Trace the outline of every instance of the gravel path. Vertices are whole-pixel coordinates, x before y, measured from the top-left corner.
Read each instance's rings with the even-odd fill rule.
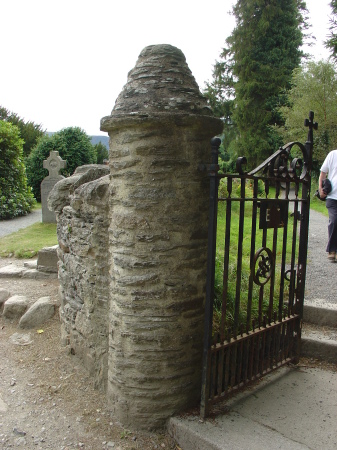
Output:
[[[309,230],[308,251],[308,259],[306,279],[305,301],[322,300],[337,305],[337,298],[336,289],[334,283],[337,273],[337,264],[329,262],[327,258],[326,248],[328,235],[327,226],[328,228],[328,217],[311,209],[310,212]]]
[[[4,220],[0,221],[0,237],[2,237],[12,233],[33,224],[34,223],[42,221],[42,210],[38,209],[33,211],[25,216],[18,217],[14,219],[8,220]]]

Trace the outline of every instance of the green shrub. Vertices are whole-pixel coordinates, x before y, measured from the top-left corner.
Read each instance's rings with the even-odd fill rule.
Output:
[[[0,121],[0,219],[2,220],[24,215],[30,212],[35,202],[31,189],[27,184],[26,170],[22,160],[23,156],[23,141],[20,137],[19,128],[8,122]]]
[[[61,158],[67,161],[66,169],[61,170],[61,174],[65,176],[71,176],[77,167],[83,165],[96,163],[97,159],[95,150],[88,135],[84,131],[77,127],[70,127],[62,130],[50,136],[46,136],[42,137],[27,159],[26,162],[28,183],[32,187],[35,198],[39,201],[41,200],[40,184],[48,174],[48,170],[43,168],[43,161],[49,157],[51,151],[58,151]]]

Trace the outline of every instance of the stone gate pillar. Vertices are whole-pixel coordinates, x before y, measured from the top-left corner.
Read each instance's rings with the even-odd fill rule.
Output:
[[[147,46],[141,53],[134,69],[130,71],[127,83],[120,94],[111,115],[101,120],[101,130],[108,132],[110,137],[110,164],[111,180],[109,245],[111,256],[111,281],[108,396],[116,417],[124,426],[146,429],[162,427],[171,415],[196,403],[200,395],[204,306],[206,273],[209,184],[207,173],[201,166],[210,161],[210,139],[222,131],[222,121],[213,117],[187,65],[183,53],[177,48],[167,45]]]

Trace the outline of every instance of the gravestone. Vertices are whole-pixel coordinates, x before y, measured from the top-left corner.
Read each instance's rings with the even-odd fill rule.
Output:
[[[43,161],[43,167],[49,171],[49,175],[45,177],[41,184],[41,192],[42,214],[42,223],[56,223],[56,217],[55,212],[50,210],[47,203],[48,197],[50,192],[56,183],[65,177],[60,174],[60,170],[66,167],[66,161],[61,158],[58,151],[51,151],[50,155],[47,159]]]

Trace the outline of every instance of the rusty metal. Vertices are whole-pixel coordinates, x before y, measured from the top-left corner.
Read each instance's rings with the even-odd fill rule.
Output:
[[[273,370],[289,362],[297,363],[299,359],[305,282],[310,201],[310,192],[313,140],[313,129],[317,129],[317,124],[313,122],[314,115],[311,111],[305,124],[309,129],[306,143],[292,142],[282,147],[254,170],[245,173],[246,157],[239,158],[236,165],[237,174],[218,174],[218,151],[221,141],[217,138],[212,140],[212,162],[210,166],[210,205],[207,277],[201,403],[201,416],[206,418],[212,405]],[[215,292],[216,260],[221,260],[223,272],[221,294]],[[220,236],[217,230],[217,219],[220,208],[225,214],[225,227],[224,236]],[[225,187],[225,195],[219,197],[218,190],[220,181]],[[217,245],[219,239],[223,239],[224,247],[221,253]],[[292,158],[292,151],[301,154],[301,158]]]

